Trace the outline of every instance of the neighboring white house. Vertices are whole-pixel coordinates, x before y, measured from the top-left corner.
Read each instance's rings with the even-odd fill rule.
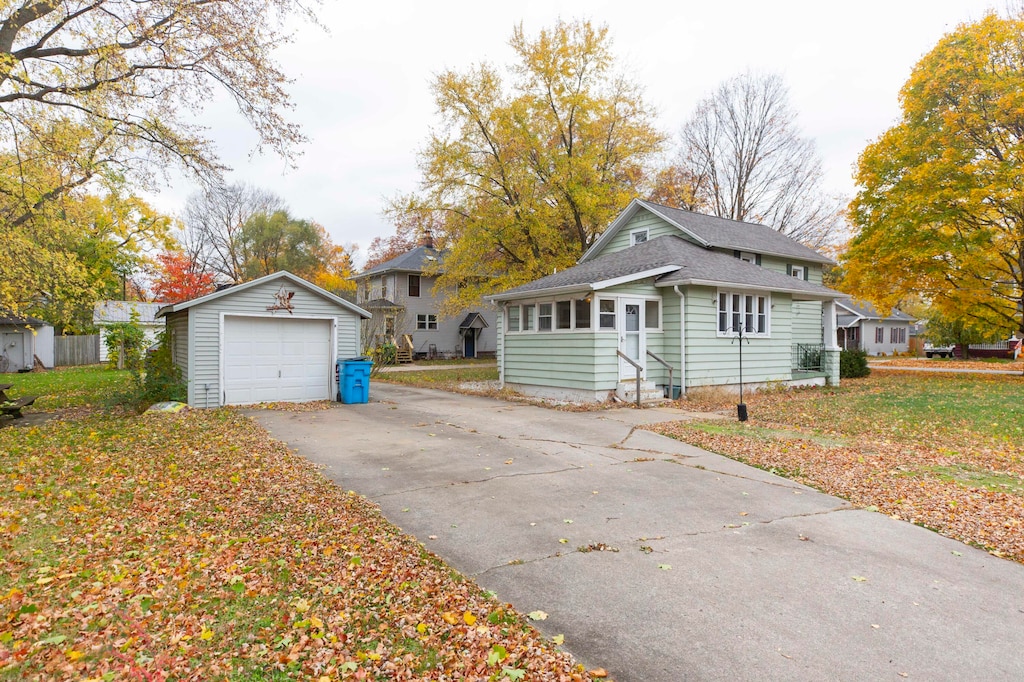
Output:
[[[252,281],[224,288],[196,299],[165,306],[156,313],[165,320],[174,360],[188,384],[188,403],[195,407],[213,407],[271,402],[297,402],[332,399],[337,396],[336,360],[358,356],[360,349],[360,321],[371,316],[367,311],[289,272],[281,271]]]
[[[840,347],[847,350],[862,349],[869,355],[891,355],[895,353],[905,353],[909,351],[912,326],[916,320],[897,309],[893,309],[889,315],[882,315],[870,303],[853,299],[837,300],[837,342]]]
[[[0,372],[13,372],[33,368],[37,357],[45,368],[54,368],[54,329],[49,323],[37,318],[0,313]]]
[[[412,341],[412,353],[418,356],[467,357],[493,356],[496,350],[495,309],[491,304],[484,304],[477,308],[464,310],[450,317],[441,317],[442,296],[435,292],[437,265],[444,254],[434,249],[431,235],[428,231],[423,235],[418,246],[390,260],[366,270],[352,278],[357,284],[357,303],[373,314],[366,341],[371,344],[390,342],[401,346],[403,337],[408,336]]]
[[[634,199],[573,267],[490,297],[502,306],[498,319],[498,359],[501,384],[531,395],[590,400],[668,386],[670,365],[673,383],[682,389],[710,385],[735,386],[744,384],[839,384],[839,350],[836,343],[835,301],[844,295],[822,285],[822,266],[833,261],[764,225],[738,222]],[[636,387],[633,361],[640,366],[646,386]]]
[[[156,318],[156,313],[167,303],[161,302],[117,301],[107,300],[98,302],[94,305],[93,324],[99,328],[100,340],[100,362],[107,362],[109,357],[106,342],[107,326],[114,323],[131,321],[133,311],[138,313],[137,323],[143,330],[145,334],[145,340],[144,347],[149,347],[156,343],[158,333],[164,329],[163,321]]]

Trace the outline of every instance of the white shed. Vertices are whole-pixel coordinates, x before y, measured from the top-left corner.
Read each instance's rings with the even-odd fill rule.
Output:
[[[163,302],[152,302],[104,300],[94,304],[93,323],[99,328],[100,340],[100,363],[107,363],[109,356],[106,341],[107,327],[112,324],[131,321],[134,313],[136,317],[136,323],[143,331],[145,335],[144,346],[148,348],[157,342],[157,334],[164,329],[164,321],[156,319],[156,313],[167,304]]]
[[[175,363],[188,383],[188,403],[195,407],[214,407],[284,401],[293,402],[334,399],[337,394],[335,360],[359,355],[360,349],[360,321],[371,316],[367,311],[289,272],[281,271],[252,281],[224,288],[196,299],[165,306],[156,315],[165,319]]]
[[[37,358],[45,368],[54,368],[54,329],[49,323],[37,318],[0,313],[0,372],[13,372],[31,370],[34,366]]]

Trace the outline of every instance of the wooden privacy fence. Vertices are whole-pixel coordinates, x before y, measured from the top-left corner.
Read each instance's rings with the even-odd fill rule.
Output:
[[[54,337],[55,366],[71,366],[95,364],[100,363],[100,335],[58,336]]]

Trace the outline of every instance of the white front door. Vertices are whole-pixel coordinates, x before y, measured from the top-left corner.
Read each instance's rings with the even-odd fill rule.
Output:
[[[645,309],[643,300],[625,299],[620,299],[619,330],[619,350],[646,370],[646,346],[644,317]],[[635,367],[619,357],[620,379],[635,379],[636,375]]]

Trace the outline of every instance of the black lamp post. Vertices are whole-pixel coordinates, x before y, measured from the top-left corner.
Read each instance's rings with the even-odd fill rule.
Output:
[[[738,421],[745,422],[748,418],[747,407],[743,399],[743,376],[742,372],[743,366],[742,352],[743,342],[745,338],[743,333],[744,329],[742,322],[738,330],[739,352],[739,374],[740,396],[740,401],[737,407],[737,413]],[[746,340],[749,344],[749,339]]]

